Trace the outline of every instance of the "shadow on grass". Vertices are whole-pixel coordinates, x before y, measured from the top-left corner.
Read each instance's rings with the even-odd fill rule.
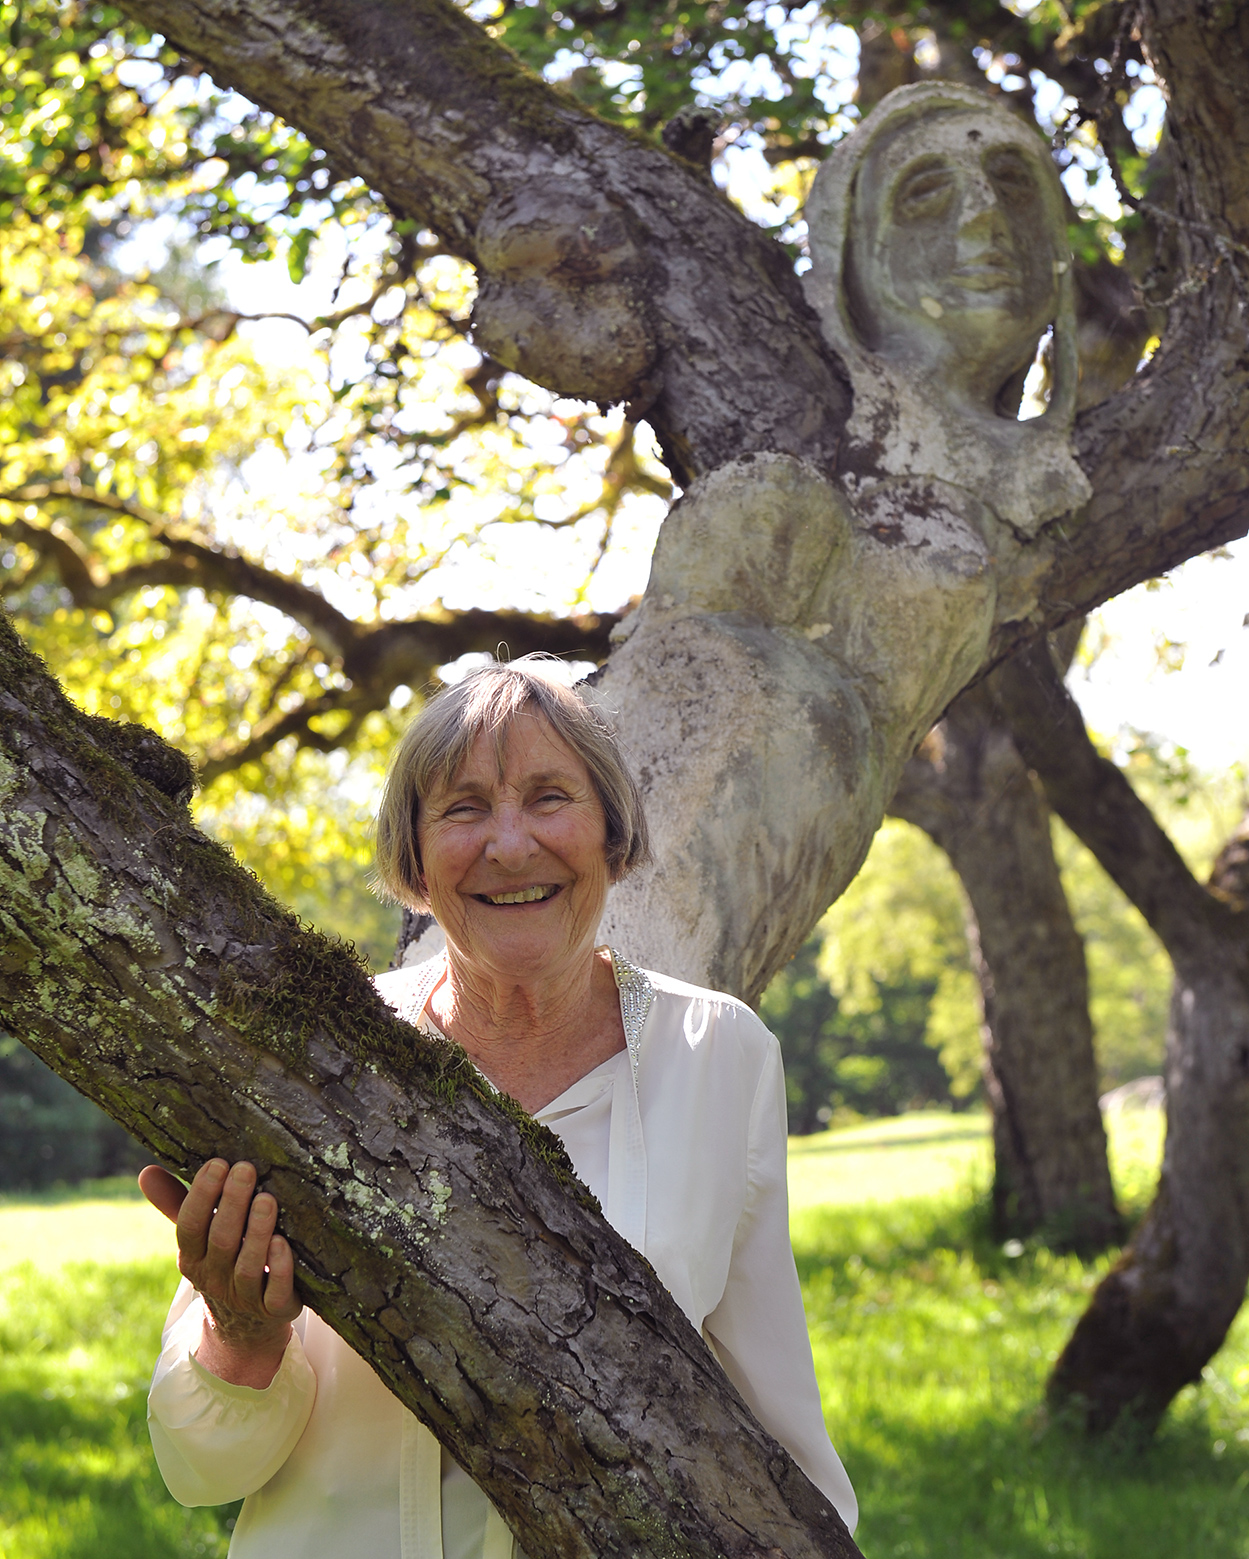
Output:
[[[991,1207],[987,1195],[965,1192],[942,1199],[909,1200],[877,1204],[814,1207],[795,1212],[792,1221],[792,1239],[800,1277],[805,1284],[817,1274],[868,1265],[879,1272],[907,1271],[940,1252],[969,1253],[983,1273],[997,1273],[1014,1265],[991,1232]]]

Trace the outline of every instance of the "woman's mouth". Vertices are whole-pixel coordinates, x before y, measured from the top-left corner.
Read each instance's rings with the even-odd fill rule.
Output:
[[[511,892],[496,894],[480,894],[474,895],[479,901],[495,906],[525,904],[541,902],[552,897],[561,890],[557,885],[537,885]]]

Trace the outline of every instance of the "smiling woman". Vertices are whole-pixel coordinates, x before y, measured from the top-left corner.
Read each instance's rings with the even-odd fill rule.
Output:
[[[379,992],[416,1027],[460,1045],[484,1076],[556,1133],[610,1222],[648,1258],[755,1414],[853,1527],[857,1502],[825,1428],[788,1232],[784,1085],[777,1042],[742,1002],[639,969],[595,940],[608,889],[649,854],[640,798],[608,722],[587,696],[565,685],[556,662],[528,657],[481,669],[428,703],[396,750],[378,823],[378,877],[400,902],[433,913],[446,935],[445,955],[377,978]],[[144,1171],[147,1194],[177,1219],[182,1285],[173,1303],[149,1403],[153,1445],[170,1490],[187,1505],[246,1498],[230,1550],[235,1559],[356,1559],[514,1559],[513,1537],[483,1493],[339,1338],[293,1296],[291,1261],[272,1196],[255,1195],[252,1166],[212,1162],[184,1196],[160,1170]]]

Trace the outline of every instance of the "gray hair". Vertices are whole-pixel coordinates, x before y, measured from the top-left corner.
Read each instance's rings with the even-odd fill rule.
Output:
[[[500,759],[510,726],[524,712],[544,716],[557,736],[584,762],[606,817],[606,864],[615,882],[651,858],[640,791],[625,762],[615,730],[592,701],[562,679],[558,660],[532,653],[509,663],[491,662],[434,695],[408,727],[392,755],[376,828],[376,885],[384,896],[419,910],[427,907],[417,831],[420,800],[454,780],[475,741],[483,734],[490,734]]]

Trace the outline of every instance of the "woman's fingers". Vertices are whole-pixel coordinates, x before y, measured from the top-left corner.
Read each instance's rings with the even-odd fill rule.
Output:
[[[234,1266],[234,1283],[236,1296],[240,1306],[249,1310],[264,1311],[265,1269],[268,1252],[276,1224],[277,1202],[269,1193],[260,1193],[252,1201],[245,1231]]]
[[[169,1220],[176,1223],[181,1206],[187,1195],[187,1188],[174,1176],[160,1166],[149,1164],[139,1172],[138,1181],[141,1190],[148,1201]]]
[[[194,1177],[177,1214],[177,1226],[180,1269],[191,1277],[188,1267],[199,1267],[206,1255],[209,1232],[214,1219],[213,1215],[229,1166],[222,1159],[212,1159],[203,1165]]]
[[[264,1308],[269,1315],[281,1320],[293,1320],[303,1307],[294,1293],[294,1266],[292,1253],[288,1242],[280,1235],[275,1235],[270,1239],[267,1256],[268,1277],[264,1293]]]
[[[232,1166],[222,1185],[216,1211],[208,1231],[204,1265],[206,1280],[215,1291],[223,1296],[228,1293],[233,1282],[235,1266],[244,1236],[257,1174],[252,1165],[239,1161]]]

